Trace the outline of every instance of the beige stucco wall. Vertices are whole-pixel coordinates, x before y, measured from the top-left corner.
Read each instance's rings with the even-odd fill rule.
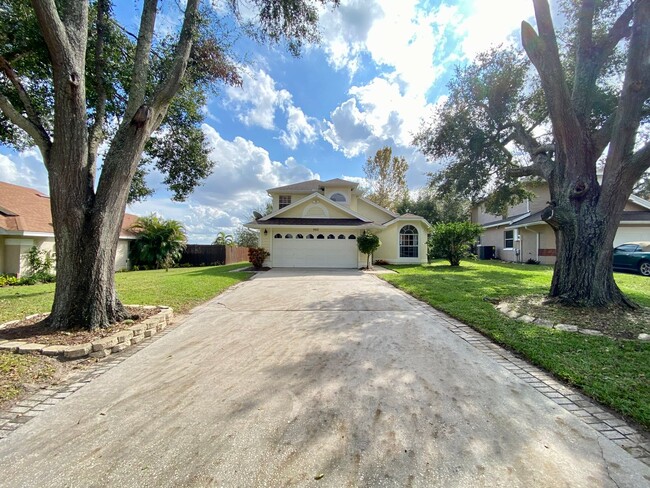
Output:
[[[529,259],[537,259],[543,264],[553,264],[556,258],[552,256],[537,255],[537,235],[539,232],[539,249],[555,249],[555,239],[554,234],[550,226],[544,224],[518,229],[519,240],[515,242],[513,248],[509,249],[504,249],[504,234],[507,226],[488,229],[484,231],[481,237],[481,245],[496,247],[496,257],[504,261],[521,262],[525,262]],[[516,249],[520,250],[519,259],[517,259]]]
[[[129,245],[129,240],[119,239],[116,251],[115,266],[115,271],[126,270],[130,268],[130,265],[128,257]]]
[[[418,263],[423,264],[427,263],[427,246],[428,230],[422,222],[418,221],[401,221],[377,233],[382,243],[379,249],[374,253],[374,260],[384,260],[394,264],[399,264]],[[417,228],[419,234],[418,239],[418,258],[399,258],[399,230],[406,225],[412,225]]]
[[[4,274],[5,272],[5,247],[4,242],[5,238],[4,236],[0,236],[0,274]]]
[[[357,212],[367,218],[378,224],[383,224],[395,218],[394,216],[386,212],[381,210],[374,206],[368,203],[363,200],[359,199],[357,202]]]

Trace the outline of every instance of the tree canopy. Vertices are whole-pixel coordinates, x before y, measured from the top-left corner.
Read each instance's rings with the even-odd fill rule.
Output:
[[[566,27],[557,34],[548,0],[533,0],[537,29],[523,21],[521,33],[525,54],[511,49],[495,49],[481,55],[469,66],[458,69],[450,85],[450,95],[437,117],[424,124],[414,141],[426,156],[437,161],[446,159],[449,164],[433,179],[444,188],[452,188],[476,201],[482,198],[488,212],[500,214],[509,206],[529,197],[524,184],[526,178],[544,180],[548,185],[551,199],[541,217],[555,232],[557,256],[550,296],[571,305],[602,306],[614,303],[634,306],[619,290],[613,278],[612,257],[613,242],[628,198],[635,185],[650,166],[650,142],[639,135],[647,132],[650,115],[650,4],[647,0],[562,1]],[[602,176],[598,175],[599,162],[603,168]]]
[[[152,165],[161,171],[175,199],[183,200],[212,169],[200,125],[207,94],[219,82],[234,85],[241,83],[237,63],[233,60],[229,33],[247,33],[260,42],[285,45],[292,54],[298,54],[303,44],[317,40],[318,8],[328,5],[338,6],[338,0],[254,0],[245,4],[245,15],[238,0],[228,0],[220,10],[201,0],[189,0],[174,5],[178,10],[178,21],[166,35],[156,28],[160,0],[143,0],[137,33],[132,33],[119,24],[110,1],[6,0],[0,7],[0,143],[14,147],[37,146],[48,173],[57,262],[57,285],[49,325],[56,328],[99,328],[126,317],[127,313],[115,294],[113,269],[121,223],[127,201],[143,198],[150,193],[143,178]]]
[[[379,205],[389,209],[395,209],[399,202],[403,200],[408,193],[408,188],[406,184],[406,172],[408,169],[408,164],[404,157],[400,156],[393,156],[391,147],[386,146],[378,150],[374,156],[368,158],[364,166],[364,171],[370,187],[367,198]]]

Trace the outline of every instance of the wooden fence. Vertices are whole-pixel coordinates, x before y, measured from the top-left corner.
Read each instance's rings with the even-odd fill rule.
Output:
[[[210,265],[219,265],[230,264],[243,261],[248,261],[248,248],[225,246],[227,245],[208,245],[190,244],[187,245],[179,262],[180,265],[185,264],[189,264],[193,266]]]

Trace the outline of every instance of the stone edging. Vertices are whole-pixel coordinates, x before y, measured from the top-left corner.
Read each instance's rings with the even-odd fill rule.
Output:
[[[101,338],[91,342],[73,345],[50,345],[20,341],[0,340],[0,351],[10,352],[19,354],[36,353],[61,359],[77,359],[86,357],[103,358],[126,349],[141,342],[146,338],[150,337],[163,330],[170,324],[173,318],[173,308],[162,306],[145,306],[141,308],[161,308],[160,312],[140,322],[106,337]],[[4,326],[15,323],[16,320],[0,325],[0,329]],[[32,315],[26,319],[36,317]],[[134,307],[140,305],[128,305]]]
[[[510,318],[519,321],[545,328],[550,328],[566,332],[576,332],[586,335],[607,337],[616,340],[620,338],[618,338],[604,334],[600,331],[586,328],[582,328],[575,325],[556,323],[546,319],[537,318],[527,314],[521,314],[516,311],[511,309],[506,303],[495,305],[495,309]],[[642,333],[638,335],[637,340],[644,342],[650,341],[650,334]]]

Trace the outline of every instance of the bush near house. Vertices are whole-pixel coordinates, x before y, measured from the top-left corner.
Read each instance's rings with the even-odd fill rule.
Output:
[[[468,222],[450,222],[448,223],[441,223],[433,226],[431,236],[429,242],[429,248],[430,258],[443,258],[449,261],[451,266],[459,266],[461,260],[470,256],[470,247],[483,232],[482,226]]]
[[[249,258],[249,262],[256,268],[262,268],[264,262],[266,258],[270,256],[270,253],[263,248],[249,248],[248,253]]]
[[[134,269],[167,269],[179,260],[186,245],[187,239],[182,224],[174,220],[166,220],[152,215],[147,217],[140,217],[131,228],[137,234],[137,238],[130,246],[130,257]]]

